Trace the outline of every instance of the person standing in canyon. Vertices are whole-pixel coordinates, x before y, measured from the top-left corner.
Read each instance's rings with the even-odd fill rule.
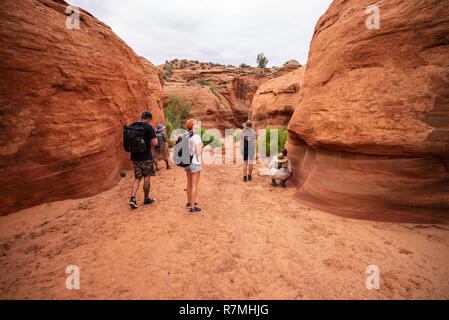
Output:
[[[144,152],[131,152],[131,160],[133,164],[135,178],[132,185],[131,196],[129,204],[132,209],[137,209],[138,207],[135,196],[140,185],[142,178],[144,179],[143,189],[144,193],[144,205],[150,205],[156,202],[156,199],[152,199],[149,197],[150,187],[150,176],[155,174],[154,161],[150,146],[156,146],[157,142],[156,135],[150,122],[152,119],[152,114],[148,111],[144,111],[139,122],[135,122],[128,127],[128,130],[136,132],[143,130],[143,139],[146,146],[143,148]]]
[[[244,163],[243,170],[243,182],[252,181],[252,173],[255,161],[256,147],[256,134],[253,128],[252,122],[249,120],[243,124],[243,130],[244,130],[241,134],[239,139],[240,139]]]
[[[156,130],[156,137],[158,142],[156,146],[154,148],[154,161],[156,169],[156,171],[159,171],[158,164],[159,159],[159,155],[162,155],[164,161],[165,161],[166,165],[166,169],[169,170],[170,168],[167,151],[168,151],[168,143],[167,134],[163,131],[167,128],[161,124],[158,124]]]
[[[187,194],[188,202],[186,206],[190,214],[194,214],[200,212],[201,210],[198,206],[197,199],[198,191],[198,187],[201,171],[202,171],[201,160],[203,145],[201,138],[199,134],[195,133],[201,130],[201,122],[194,119],[189,119],[186,124],[186,127],[189,133],[189,150],[191,161],[190,165],[185,168],[187,179]]]

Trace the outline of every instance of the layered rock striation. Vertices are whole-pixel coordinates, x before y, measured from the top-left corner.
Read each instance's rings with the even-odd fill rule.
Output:
[[[365,12],[371,1],[335,0],[317,23],[312,41],[300,99],[288,127],[289,133],[288,147],[294,166],[298,190],[296,197],[299,201],[313,207],[348,217],[375,220],[444,223],[449,221],[449,16],[447,2],[432,0],[409,2],[395,0],[378,4],[380,11],[380,29],[367,29],[365,22],[369,15]]]

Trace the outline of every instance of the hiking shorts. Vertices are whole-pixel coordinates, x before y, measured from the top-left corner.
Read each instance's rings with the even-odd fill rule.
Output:
[[[154,161],[157,162],[159,161],[159,157],[161,153],[162,154],[163,160],[166,162],[168,162],[167,149],[165,148],[154,148]]]
[[[244,162],[245,161],[250,161],[250,164],[254,164],[255,156],[255,150],[252,150],[244,149],[242,153]]]
[[[143,177],[152,176],[150,175],[155,175],[154,161],[152,160],[144,160],[146,161],[133,162],[134,171],[135,177],[136,179],[140,179]]]
[[[194,173],[198,172],[202,170],[202,168],[201,164],[190,164],[189,166],[185,168],[185,171],[189,173]]]

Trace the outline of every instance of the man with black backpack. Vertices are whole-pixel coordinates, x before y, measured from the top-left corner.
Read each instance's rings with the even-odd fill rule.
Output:
[[[157,146],[157,141],[156,136],[153,128],[150,123],[153,115],[148,111],[142,112],[141,120],[130,125],[124,127],[124,146],[126,151],[131,153],[131,160],[133,163],[135,179],[133,180],[131,196],[129,204],[132,209],[137,209],[138,207],[135,197],[143,176],[144,182],[143,189],[145,198],[144,199],[144,205],[150,205],[156,202],[156,199],[149,199],[150,185],[150,176],[155,175],[154,160],[151,151],[151,146]]]

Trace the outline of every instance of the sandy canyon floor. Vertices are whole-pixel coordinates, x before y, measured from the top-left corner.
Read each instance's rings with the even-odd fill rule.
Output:
[[[127,203],[132,179],[131,172],[113,189],[89,198],[44,204],[0,218],[0,298],[5,299],[433,299],[449,299],[449,226],[382,223],[345,219],[303,206],[292,200],[295,189],[290,186],[286,189],[270,187],[268,177],[255,175],[252,182],[244,184],[241,178],[241,167],[237,165],[206,165],[201,177],[199,202],[204,211],[194,216],[187,214],[185,191],[186,178],[182,169],[162,170],[152,180],[151,196],[159,199],[155,205],[131,211]],[[68,276],[65,272],[68,265],[77,265],[80,270],[80,290],[67,290],[65,283]],[[365,285],[368,265],[377,265],[380,270],[380,290],[368,290]],[[140,189],[137,199],[140,205],[144,199]]]

